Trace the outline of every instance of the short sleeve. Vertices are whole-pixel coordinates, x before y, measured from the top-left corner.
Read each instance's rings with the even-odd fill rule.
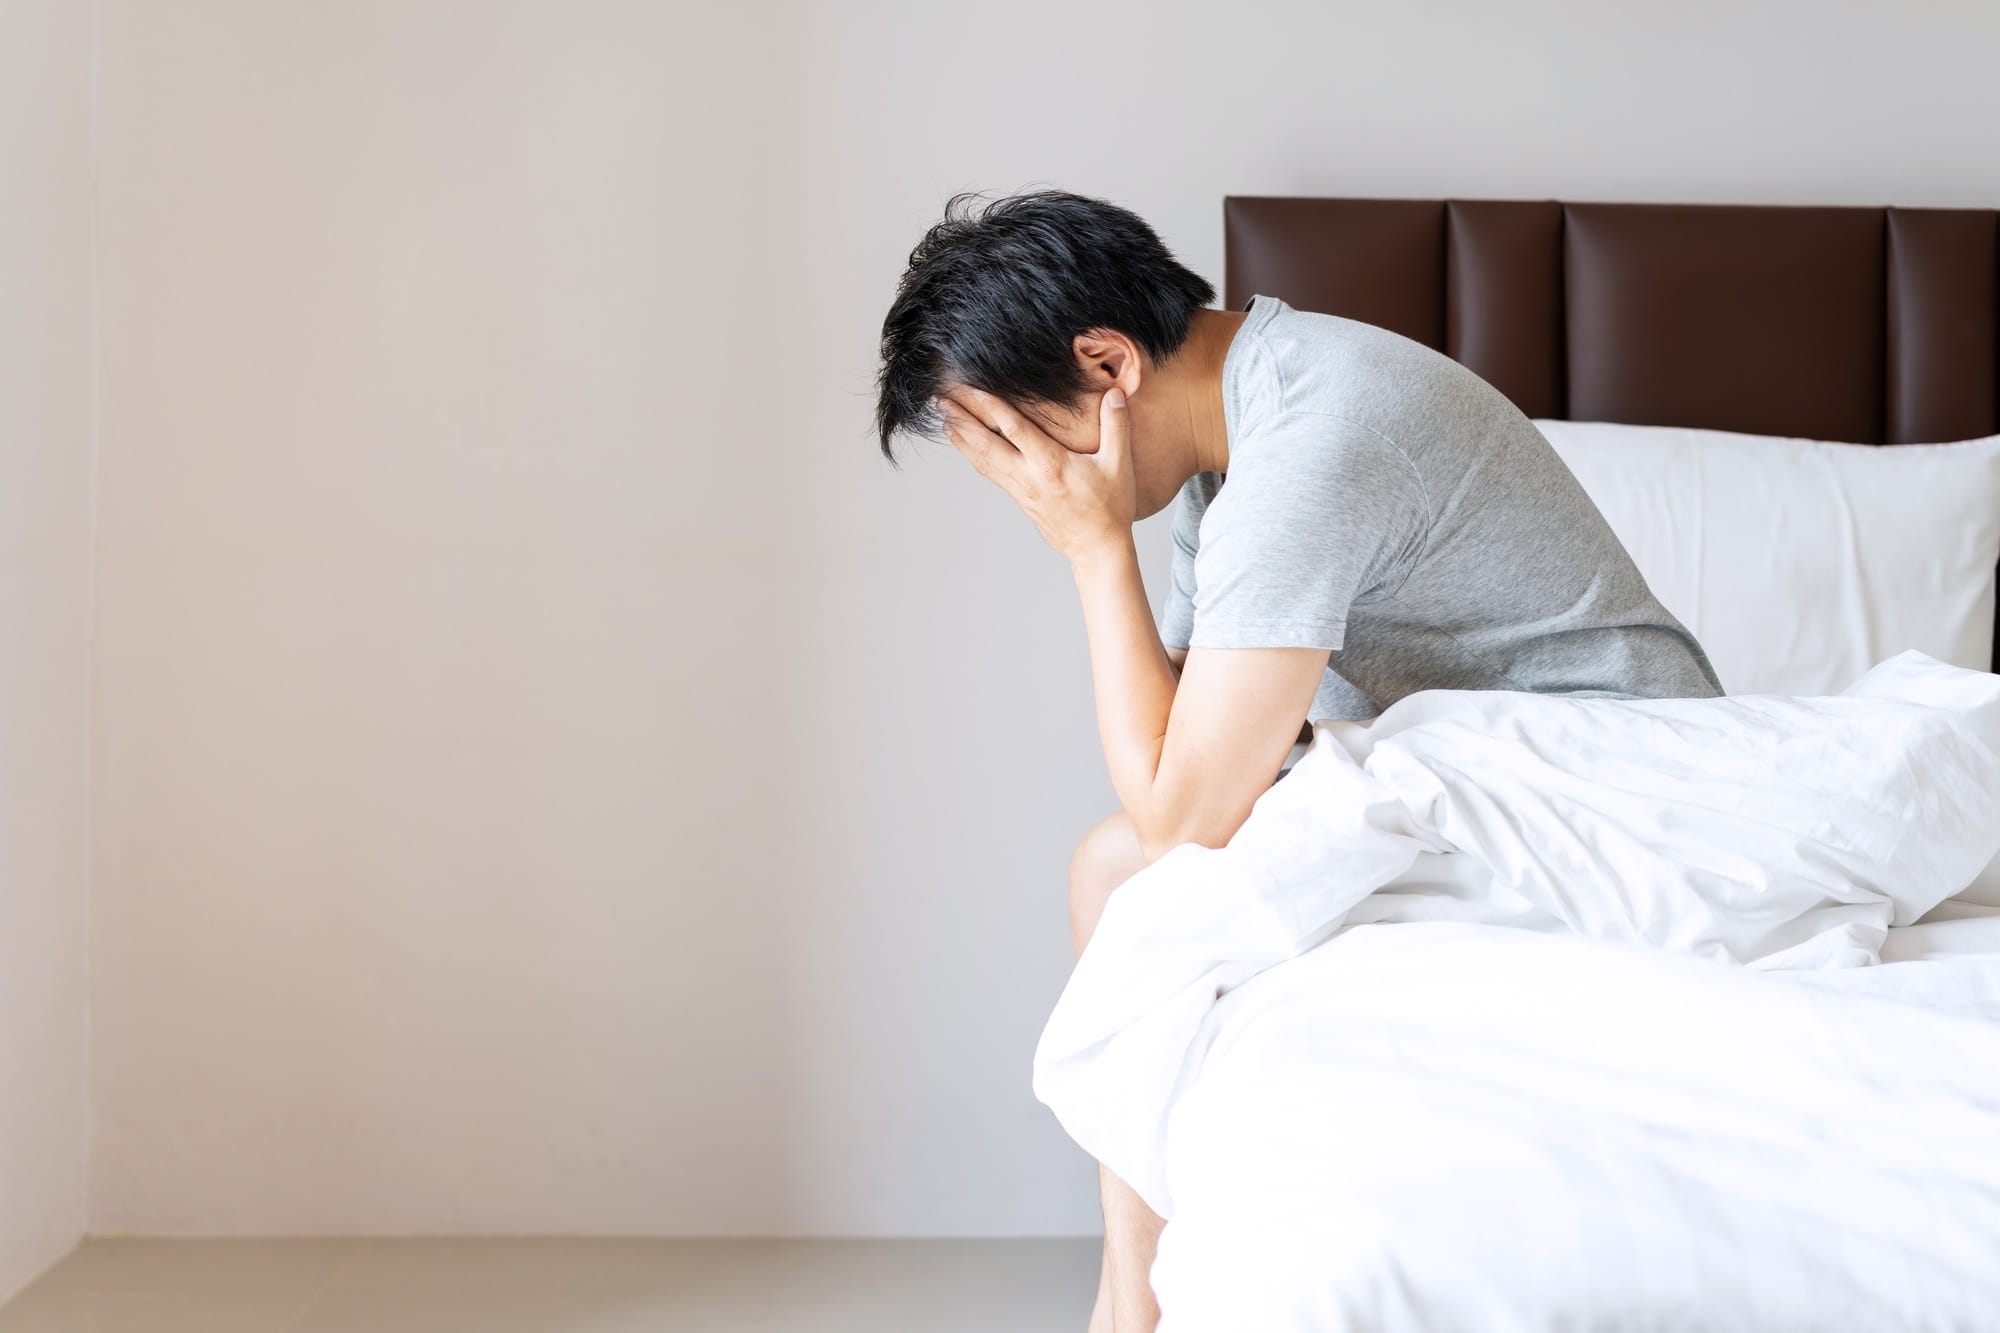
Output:
[[[1289,411],[1269,419],[1232,450],[1228,477],[1203,515],[1199,549],[1193,560],[1192,628],[1188,641],[1192,647],[1309,647],[1336,650],[1343,646],[1351,606],[1393,596],[1421,553],[1429,529],[1430,509],[1416,467],[1398,446],[1377,432],[1340,417]]]
[[[1221,479],[1216,473],[1201,473],[1190,479],[1179,492],[1170,528],[1172,547],[1169,586],[1160,619],[1160,636],[1165,647],[1185,650],[1189,645],[1193,622],[1193,601],[1196,587],[1195,570],[1203,514]]]

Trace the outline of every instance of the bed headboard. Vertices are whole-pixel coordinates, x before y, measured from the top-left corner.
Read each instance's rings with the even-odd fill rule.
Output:
[[[1225,200],[1226,305],[1235,310],[1261,292],[1298,307],[1363,320],[1427,343],[1474,369],[1531,416],[1696,427],[1875,444],[1947,441],[2000,433],[2000,210],[1336,198],[1231,197]]]

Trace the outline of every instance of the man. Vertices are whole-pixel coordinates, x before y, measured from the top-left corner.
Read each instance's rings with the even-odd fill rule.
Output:
[[[1219,847],[1234,834],[1312,719],[1365,719],[1419,689],[1496,689],[1613,697],[1710,697],[1722,692],[1708,659],[1690,633],[1660,605],[1599,513],[1532,423],[1498,391],[1440,352],[1376,327],[1255,296],[1243,311],[1209,310],[1214,288],[1177,262],[1142,219],[1109,203],[1051,190],[1001,199],[983,208],[960,195],[913,252],[883,329],[877,424],[885,456],[898,433],[943,434],[974,467],[1005,490],[1071,565],[1086,622],[1101,744],[1122,809],[1086,833],[1069,867],[1072,940],[1080,953],[1112,891],[1135,871],[1184,841]],[[1092,1332],[1150,1330],[1159,1318],[1147,1278],[1161,1222],[1121,1181],[1101,1170],[1107,1244]],[[1142,584],[1132,525],[1178,497],[1171,587],[1157,628]]]

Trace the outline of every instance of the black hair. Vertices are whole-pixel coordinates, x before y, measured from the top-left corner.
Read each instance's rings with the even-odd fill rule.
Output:
[[[989,392],[1016,405],[1073,403],[1090,385],[1072,350],[1072,338],[1093,328],[1124,332],[1157,364],[1171,356],[1186,339],[1194,312],[1215,300],[1213,285],[1178,262],[1143,218],[1110,202],[1054,189],[1002,197],[981,207],[978,193],[958,193],[912,252],[883,325],[875,418],[883,455],[894,464],[892,437],[903,431],[935,438],[942,425],[933,400],[953,382]]]

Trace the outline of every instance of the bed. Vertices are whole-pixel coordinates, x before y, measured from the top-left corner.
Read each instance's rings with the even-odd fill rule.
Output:
[[[1117,891],[1036,1051],[1035,1089],[1074,1137],[1168,1218],[1152,1275],[1166,1333],[1364,1329],[2000,1329],[2000,819],[2000,698],[1993,603],[2000,525],[2000,215],[1990,210],[1238,197],[1225,202],[1229,307],[1259,293],[1402,332],[1469,365],[1543,426],[1656,583],[1680,576],[1664,563],[1701,547],[1765,600],[1721,609],[1714,566],[1695,566],[1667,607],[1730,645],[1723,700],[1630,702],[1441,691],[1403,701],[1370,724],[1321,723],[1309,752],[1224,849],[1178,847]],[[1783,496],[1843,469],[1828,485],[1832,562],[1819,558],[1817,529],[1719,532],[1730,488]],[[1677,508],[1659,495],[1691,458],[1706,459],[1705,493]],[[1793,582],[1788,550],[1820,574]]]

